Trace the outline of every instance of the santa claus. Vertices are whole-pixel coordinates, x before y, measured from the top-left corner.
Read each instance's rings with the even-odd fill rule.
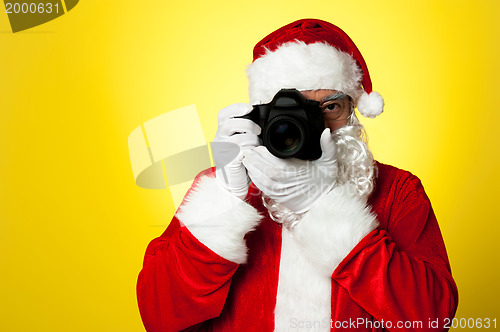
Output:
[[[320,20],[304,19],[285,26],[267,36],[254,47],[254,62],[248,68],[250,104],[234,104],[220,111],[216,142],[236,144],[239,148],[237,157],[223,166],[208,170],[198,176],[165,232],[148,246],[137,286],[139,309],[147,331],[319,331],[340,330],[375,331],[444,329],[444,323],[455,315],[458,298],[441,233],[430,203],[418,178],[406,171],[376,162],[366,144],[363,127],[356,117],[355,108],[364,116],[375,117],[381,113],[384,105],[382,97],[373,91],[366,63],[352,40],[338,27]],[[244,116],[252,111],[252,105],[268,104],[282,88],[297,89],[306,100],[317,102],[324,118],[325,128],[319,139],[322,154],[318,159],[278,158],[261,145],[261,127]]]

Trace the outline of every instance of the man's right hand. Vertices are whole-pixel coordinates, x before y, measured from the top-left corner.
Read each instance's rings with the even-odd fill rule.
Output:
[[[241,199],[245,198],[251,181],[243,164],[242,165],[243,151],[262,145],[258,136],[261,132],[261,128],[251,120],[238,118],[252,112],[252,106],[248,104],[240,103],[228,106],[220,111],[218,117],[218,129],[212,145],[212,151],[216,167],[216,178],[220,184],[233,194]]]

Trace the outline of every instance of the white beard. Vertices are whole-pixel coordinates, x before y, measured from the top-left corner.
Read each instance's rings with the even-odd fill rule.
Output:
[[[337,185],[342,185],[348,183],[352,184],[356,187],[357,191],[360,196],[368,197],[374,189],[374,181],[376,174],[376,165],[375,167],[373,156],[364,139],[366,136],[363,125],[359,121],[353,113],[348,126],[340,128],[332,133],[332,137],[337,147],[337,156],[338,172]]]

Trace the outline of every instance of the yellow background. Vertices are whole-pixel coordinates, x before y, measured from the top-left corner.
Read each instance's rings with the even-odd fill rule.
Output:
[[[0,331],[143,331],[135,300],[135,283],[147,243],[162,232],[174,211],[169,191],[144,190],[134,185],[126,140],[132,129],[161,113],[194,103],[198,108],[206,140],[210,141],[215,135],[217,110],[232,103],[248,101],[245,67],[251,60],[252,46],[269,32],[298,18],[313,17],[328,20],[342,27],[358,45],[370,69],[375,90],[386,98],[385,113],[376,120],[362,120],[367,128],[371,147],[377,160],[409,170],[421,178],[438,216],[460,295],[458,318],[499,318],[499,221],[499,104],[497,81],[500,76],[500,2],[494,0],[396,1],[151,1],[85,0],[64,16],[25,32],[11,33],[6,13],[0,13],[0,177]]]

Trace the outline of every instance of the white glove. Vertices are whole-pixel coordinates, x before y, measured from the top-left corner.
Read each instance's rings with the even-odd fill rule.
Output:
[[[265,194],[292,211],[299,214],[308,211],[316,200],[329,192],[335,184],[337,175],[336,147],[332,139],[330,129],[328,128],[323,131],[320,139],[320,143],[322,151],[322,155],[319,159],[312,161],[307,161],[294,158],[286,159],[281,159],[274,156],[263,146],[245,152],[243,162],[253,183]]]
[[[242,199],[246,196],[251,181],[248,176],[245,168],[242,163],[243,151],[253,148],[261,144],[258,136],[261,132],[261,128],[251,120],[247,119],[235,118],[247,114],[251,112],[252,106],[248,104],[241,103],[228,106],[220,111],[218,117],[218,129],[215,138],[211,145],[214,159],[216,166],[216,178],[220,184],[236,196]]]

